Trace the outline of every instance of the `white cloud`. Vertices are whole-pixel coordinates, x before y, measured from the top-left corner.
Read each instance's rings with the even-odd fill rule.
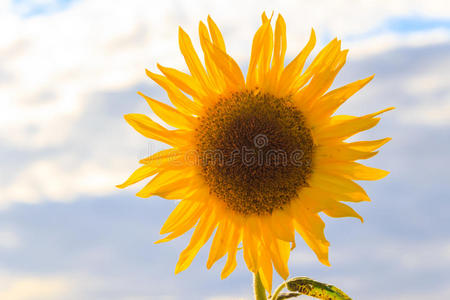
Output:
[[[424,272],[427,270],[448,269],[450,266],[450,241],[434,241],[436,242],[424,243],[420,243],[420,244],[413,242],[404,243],[400,245],[393,242],[390,244],[385,244],[381,252],[374,254],[377,258],[385,262],[389,262],[392,265],[397,265],[407,272],[412,272],[417,271]]]
[[[4,249],[11,250],[16,249],[19,245],[20,247],[20,239],[18,235],[14,232],[9,230],[2,229],[4,230],[0,230],[0,249]]]
[[[39,160],[26,167],[24,171],[14,178],[12,182],[4,187],[0,199],[0,209],[8,207],[12,201],[17,201],[27,203],[36,203],[45,199],[53,201],[61,202],[73,200],[75,197],[83,195],[98,196],[105,195],[113,192],[117,192],[115,185],[123,181],[130,170],[126,170],[118,166],[114,166],[112,161],[110,165],[106,165],[102,162],[87,161],[80,164],[78,161],[74,162],[68,157],[54,158],[47,160]],[[129,159],[130,166],[134,166],[135,162]]]
[[[35,276],[29,276],[27,275],[19,276],[11,274],[7,274],[3,275],[0,275],[0,299],[17,300],[48,300],[67,299],[72,289],[72,284],[70,280],[66,278],[57,277]]]
[[[299,243],[302,245],[297,246],[295,250],[296,251],[291,252],[290,263],[293,266],[299,266],[316,265],[317,263],[317,259],[314,254],[307,246],[302,243]],[[301,239],[302,238],[298,236],[297,238]]]
[[[383,53],[403,47],[410,48],[424,47],[426,46],[442,44],[446,43],[450,41],[450,29],[439,28],[425,31],[417,31],[409,33],[383,32],[379,34],[360,38],[350,42],[346,42],[344,37],[343,44],[344,48],[350,48],[350,55],[354,58],[362,58],[378,54]]]
[[[372,241],[378,245],[372,245],[368,242],[364,243],[352,243],[350,247],[345,250],[342,248],[333,249],[331,259],[341,265],[364,264],[367,260],[368,249],[376,249],[378,250],[370,254],[371,260],[380,265],[386,266],[407,272],[424,272],[428,270],[447,270],[450,266],[450,240],[441,240],[423,241],[419,243],[415,241],[405,240],[400,242],[397,240],[389,240],[378,237]],[[304,265],[307,261],[299,260],[295,258],[299,255],[293,253],[292,263],[296,266]],[[383,247],[376,247],[381,244]],[[312,262],[317,263],[313,259]]]
[[[449,97],[449,101],[443,104],[426,104],[409,108],[402,112],[401,116],[401,120],[406,123],[409,123],[425,125],[437,127],[450,125],[450,99]]]
[[[390,300],[417,300],[430,299],[434,300],[449,299],[450,297],[450,288],[446,287],[447,286],[443,286],[431,291],[421,292],[403,293],[399,293],[392,295],[388,295],[384,297],[383,298],[383,299]],[[373,298],[374,300],[380,298]]]

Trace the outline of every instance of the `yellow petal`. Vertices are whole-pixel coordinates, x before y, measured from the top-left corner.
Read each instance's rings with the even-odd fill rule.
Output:
[[[354,210],[349,206],[340,202],[334,201],[328,208],[324,210],[324,213],[331,217],[337,218],[346,217],[352,217],[357,218],[362,222],[363,222],[363,218]]]
[[[175,208],[171,213],[160,230],[160,234],[165,234],[175,230],[180,224],[182,224],[188,220],[200,215],[201,212],[204,207],[204,205],[201,201],[181,200]]]
[[[279,93],[284,93],[285,95],[290,94],[293,90],[289,87],[293,86],[293,84],[296,78],[300,77],[300,75],[307,58],[311,52],[315,45],[316,41],[315,33],[312,28],[309,40],[307,44],[304,48],[294,59],[294,60],[289,63],[283,71],[280,78],[278,89]]]
[[[329,119],[329,124],[325,124],[325,126],[331,125],[335,125],[340,124],[345,121],[354,120],[355,120],[359,117],[355,116],[345,115],[335,115]]]
[[[174,105],[176,107],[182,112],[188,115],[200,115],[202,111],[202,108],[200,104],[191,100],[184,94],[170,81],[164,76],[153,73],[146,69],[146,74],[166,91],[170,100]]]
[[[219,94],[222,94],[226,87],[225,85],[225,81],[222,74],[218,68],[211,54],[209,49],[211,42],[208,30],[203,22],[200,22],[199,27],[199,33],[201,46],[204,54],[204,58],[209,80],[214,84],[215,88]]]
[[[363,218],[355,211],[350,207],[338,201],[340,199],[336,199],[335,194],[326,192],[322,190],[316,189],[309,189],[302,194],[301,202],[305,207],[309,208],[312,212],[317,213],[322,211],[329,216],[337,218],[344,217],[354,217],[360,219],[361,222],[363,222]]]
[[[241,228],[236,228],[238,227],[233,226],[233,230],[230,231],[231,238],[229,243],[228,250],[227,260],[223,269],[221,273],[221,279],[223,279],[227,277],[233,272],[237,265],[236,256],[238,246],[242,239],[242,232]]]
[[[181,169],[175,169],[163,170],[157,175],[140,191],[135,195],[139,197],[146,198],[154,195],[158,195],[162,196],[165,192],[169,192],[181,187],[191,182],[191,178],[195,175],[196,171],[191,168],[183,168]]]
[[[295,242],[295,230],[294,230],[292,217],[284,210],[278,209],[280,210],[274,210],[271,216],[268,221],[270,225],[272,231],[277,238],[289,242]]]
[[[391,138],[385,138],[383,139],[376,140],[370,141],[365,141],[355,142],[349,143],[347,144],[349,148],[359,151],[373,151],[379,148],[391,140]]]
[[[138,182],[153,175],[157,173],[159,169],[159,166],[155,165],[144,165],[133,172],[131,176],[123,183],[119,185],[115,186],[122,189],[128,186]]]
[[[244,225],[243,236],[243,251],[244,259],[246,263],[249,270],[254,273],[258,271],[258,250],[260,242],[257,240],[260,235],[260,230],[257,224],[258,221],[256,217],[250,216],[247,220],[246,224]]]
[[[375,126],[379,122],[380,118],[373,118],[380,114],[393,109],[392,107],[380,111],[375,113],[369,114],[361,117],[349,118],[337,118],[338,121],[322,127],[314,129],[314,136],[321,142],[328,139],[345,139],[359,132],[367,130]]]
[[[345,143],[338,143],[340,144],[317,146],[315,156],[317,165],[319,163],[324,164],[331,161],[351,161],[371,158],[379,152],[371,152],[355,150]]]
[[[363,201],[370,201],[370,199],[362,187],[361,187],[356,183],[348,179],[341,176],[338,176],[317,170],[311,177],[309,182],[310,186],[314,189],[318,188],[332,193],[345,195],[349,198],[346,201],[358,202]]]
[[[165,122],[169,125],[180,129],[193,130],[197,122],[196,119],[190,116],[186,115],[171,107],[145,95],[140,92],[137,93],[144,98],[147,102],[155,114],[159,117]]]
[[[261,261],[259,270],[258,271],[260,275],[261,280],[265,289],[271,294],[272,289],[272,285],[273,269],[270,256],[266,248],[262,247],[261,250],[260,261]]]
[[[263,36],[262,47],[260,51],[259,59],[257,63],[257,80],[258,86],[260,86],[267,90],[268,90],[268,86],[270,79],[269,75],[270,67],[270,63],[272,58],[273,50],[273,32],[272,27],[268,18],[267,22],[269,25],[264,35]]]
[[[324,230],[325,224],[317,214],[313,214],[304,209],[300,209],[296,211],[297,215],[296,222],[295,220],[294,225],[297,231],[302,237],[308,245],[315,253],[319,260],[321,262],[325,265],[330,266],[328,258],[328,251],[329,243],[326,239],[324,235]]]
[[[207,262],[207,268],[210,269],[214,263],[225,255],[228,249],[229,241],[231,237],[230,232],[231,224],[227,219],[219,224],[212,243]]]
[[[290,243],[276,239],[274,239],[270,246],[270,252],[273,264],[278,274],[285,280],[289,277],[288,261],[289,257],[290,249]]]
[[[294,76],[289,82],[289,86],[285,89],[289,93],[295,93],[320,72],[330,68],[332,64],[336,61],[336,57],[340,54],[340,41],[334,38],[327,46],[323,48],[308,67],[304,73],[300,76]]]
[[[336,59],[341,52],[341,41],[335,38],[324,47],[314,59],[305,71],[305,75],[309,73],[311,77],[318,73],[326,69],[329,69],[334,62],[336,62]]]
[[[224,52],[226,52],[226,49],[224,40],[222,35],[219,29],[210,16],[208,14],[208,16],[207,20],[209,29],[214,45]]]
[[[180,26],[179,31],[179,41],[180,49],[185,59],[187,65],[193,77],[199,82],[206,94],[210,94],[211,83],[201,62],[192,44],[191,40],[184,30]]]
[[[181,156],[185,153],[179,149],[175,148],[170,148],[158,152],[138,161],[142,164],[149,164],[160,165],[166,162],[175,160]]]
[[[275,238],[271,230],[266,222],[260,222],[265,246],[269,251],[273,264],[277,272],[282,278],[286,280],[289,275],[288,262],[290,250],[290,243]]]
[[[201,215],[203,215],[205,211],[204,207],[200,207],[194,214],[190,215],[190,217],[186,219],[182,222],[177,224],[177,225],[169,235],[153,243],[157,244],[170,241],[184,234],[193,228],[197,223]]]
[[[181,180],[173,184],[167,186],[163,189],[159,189],[154,192],[155,195],[162,197],[169,200],[181,199],[185,199],[197,193],[200,189],[204,187],[204,180],[199,176],[197,175],[192,177]]]
[[[158,64],[157,66],[160,71],[177,87],[186,93],[198,99],[204,99],[207,94],[200,85],[198,81],[194,77],[180,71],[172,68],[164,67]]]
[[[262,23],[264,24],[270,22],[270,21],[265,12],[264,11],[261,15]]]
[[[217,222],[214,210],[211,210],[203,215],[200,220],[192,236],[189,244],[181,253],[175,269],[175,274],[176,274],[188,268],[194,258],[200,249],[209,239],[217,225]]]
[[[141,114],[128,114],[124,116],[124,117],[128,124],[129,124],[137,131],[141,134],[148,138],[157,140],[172,146],[178,146],[186,144],[186,138],[182,131],[174,130],[168,130],[155,122],[145,115]]]
[[[373,79],[374,75],[367,78],[353,82],[337,89],[331,91],[320,98],[314,105],[310,112],[312,114],[308,117],[312,119],[317,119],[321,120],[332,115],[345,101],[362,88],[369,82]]]
[[[274,55],[273,56],[271,73],[272,73],[275,79],[278,79],[283,68],[284,60],[287,47],[286,30],[286,25],[283,17],[279,14],[276,22],[275,31]]]
[[[299,107],[309,111],[318,98],[322,96],[329,88],[332,84],[336,76],[345,63],[348,49],[337,54],[335,61],[326,68],[320,72],[319,72],[312,78],[311,82],[300,91],[298,93],[295,98],[295,101]]]
[[[318,167],[318,170],[340,175],[348,178],[352,180],[378,180],[383,178],[389,174],[389,172],[384,170],[379,169],[370,167],[354,162],[345,162],[341,163],[330,163],[325,166]]]
[[[249,88],[256,88],[260,82],[258,77],[259,75],[258,69],[262,67],[257,65],[260,63],[260,59],[262,55],[266,54],[267,50],[264,50],[267,45],[267,42],[270,36],[269,30],[272,31],[272,29],[269,22],[266,22],[259,28],[255,35],[253,39],[249,68],[248,68],[246,81]]]
[[[204,31],[201,33],[204,49],[208,57],[209,55],[220,73],[221,78],[223,78],[229,90],[239,90],[245,88],[245,80],[243,75],[237,63],[227,54],[219,48],[210,42],[206,35]]]
[[[283,269],[283,272],[279,266],[277,271],[283,279],[287,279],[289,275],[288,263],[290,255],[291,249],[291,243],[277,239],[275,240],[277,244],[277,246],[280,256]]]
[[[241,70],[236,62],[228,55],[224,52],[214,46],[212,48],[212,55],[217,65],[223,74],[226,82],[230,88],[234,90],[238,90],[244,88],[245,84],[245,80]]]

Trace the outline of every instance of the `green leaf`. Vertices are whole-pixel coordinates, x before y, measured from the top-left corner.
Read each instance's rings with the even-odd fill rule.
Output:
[[[334,286],[318,282],[306,277],[296,277],[286,281],[286,287],[289,291],[298,293],[325,300],[350,300],[352,299],[342,291]]]
[[[293,293],[282,293],[277,296],[276,300],[283,300],[292,298],[297,297],[301,295],[300,293],[295,292]]]

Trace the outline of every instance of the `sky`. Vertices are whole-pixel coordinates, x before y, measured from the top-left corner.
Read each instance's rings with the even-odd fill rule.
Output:
[[[355,299],[450,299],[450,204],[447,190],[450,180],[450,6],[444,1],[331,1],[199,1],[3,0],[0,4],[0,150],[0,299],[15,300],[96,299],[120,300],[167,299],[199,299],[212,300],[251,299],[251,276],[240,255],[236,271],[225,280],[220,280],[221,261],[210,270],[206,270],[207,244],[187,271],[173,275],[179,253],[189,241],[189,235],[165,244],[152,244],[160,238],[159,229],[177,202],[157,198],[141,199],[134,195],[142,185],[123,190],[115,189],[138,165],[138,160],[165,147],[139,135],[122,119],[125,113],[139,112],[157,118],[135,92],[140,91],[167,102],[166,94],[145,76],[145,68],[156,71],[156,63],[186,70],[177,43],[178,25],[191,35],[198,50],[198,23],[210,14],[222,30],[229,51],[243,69],[247,68],[253,34],[258,28],[262,11],[282,14],[287,22],[288,56],[291,60],[307,41],[311,28],[315,29],[319,41],[314,53],[334,37],[341,39],[343,47],[350,49],[347,61],[333,87],[375,74],[375,79],[341,108],[339,113],[361,115],[392,106],[398,108],[384,115],[378,126],[357,138],[393,138],[368,165],[390,170],[391,174],[380,182],[362,182],[373,202],[352,205],[366,221],[324,217],[332,267],[322,266],[300,237],[289,263],[291,275],[309,277],[338,286]],[[278,285],[282,278],[276,277],[273,284]]]

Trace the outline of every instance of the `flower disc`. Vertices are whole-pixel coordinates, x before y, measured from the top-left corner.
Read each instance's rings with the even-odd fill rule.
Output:
[[[300,111],[294,106],[289,98],[278,98],[273,95],[255,92],[244,91],[232,94],[231,97],[221,99],[200,118],[200,125],[197,130],[198,138],[198,149],[202,173],[212,192],[231,209],[236,212],[246,215],[254,214],[259,215],[270,214],[275,209],[281,209],[294,198],[298,196],[300,188],[307,185],[307,180],[311,172],[311,164],[313,149],[313,142],[309,128],[306,127],[304,117]]]

